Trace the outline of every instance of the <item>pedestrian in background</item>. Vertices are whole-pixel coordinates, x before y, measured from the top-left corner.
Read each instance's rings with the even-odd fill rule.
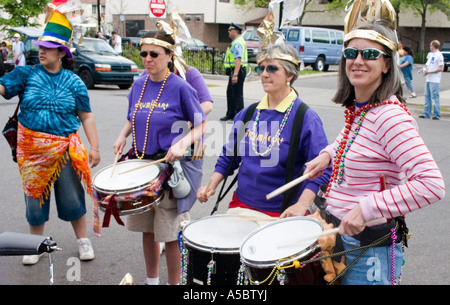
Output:
[[[120,55],[122,55],[122,39],[114,30],[112,33],[111,44],[116,52]]]
[[[14,41],[12,50],[13,50],[14,61],[15,67],[20,66],[25,66],[26,62],[25,60],[24,51],[25,51],[23,42],[20,39],[20,34],[16,33],[14,36]]]
[[[232,41],[231,46],[226,50],[224,65],[226,69],[226,72],[229,77],[227,88],[227,111],[225,116],[219,119],[222,121],[233,120],[235,115],[244,108],[243,93],[243,87],[248,67],[248,55],[245,41],[241,35],[242,28],[232,22],[228,30],[229,37]]]
[[[410,47],[406,46],[403,48],[404,54],[405,55],[400,58],[399,67],[401,70],[404,77],[405,82],[406,86],[411,93],[410,98],[415,98],[416,96],[412,82],[413,77],[412,72],[414,60],[413,57],[414,57],[413,52]]]
[[[430,118],[432,111],[433,106],[433,120],[440,120],[440,82],[443,70],[444,70],[444,59],[442,54],[440,51],[440,42],[437,40],[433,40],[430,44],[430,51],[427,56],[426,67],[424,71],[424,76],[426,77],[425,94],[425,103],[423,113],[419,118]]]

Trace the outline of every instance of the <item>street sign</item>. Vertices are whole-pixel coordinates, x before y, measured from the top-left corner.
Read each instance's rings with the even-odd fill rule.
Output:
[[[167,14],[166,4],[166,0],[150,0],[149,3],[149,7],[150,11],[149,16],[151,18],[166,18]]]

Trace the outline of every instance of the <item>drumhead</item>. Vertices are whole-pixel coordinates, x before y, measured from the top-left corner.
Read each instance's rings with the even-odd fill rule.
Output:
[[[113,165],[108,166],[100,170],[93,178],[93,184],[94,188],[106,191],[107,192],[122,192],[130,190],[138,190],[142,187],[146,187],[151,182],[160,175],[161,169],[157,164],[144,167],[128,173],[119,174],[121,173],[138,167],[150,162],[147,160],[129,160],[117,163],[113,176],[111,176]]]
[[[259,226],[256,221],[249,220],[248,217],[225,214],[205,217],[195,221],[193,221],[186,225],[183,230],[183,239],[186,244],[198,250],[206,252],[235,253],[239,253],[239,248],[242,242],[247,235],[258,228]]]
[[[260,267],[274,266],[279,262],[281,266],[290,263],[294,260],[305,256],[316,249],[318,245],[317,240],[311,240],[299,243],[294,242],[303,236],[319,234],[323,231],[321,223],[315,219],[308,217],[299,216],[297,217],[291,217],[282,219],[266,225],[248,235],[241,245],[240,250],[241,259],[249,266]]]

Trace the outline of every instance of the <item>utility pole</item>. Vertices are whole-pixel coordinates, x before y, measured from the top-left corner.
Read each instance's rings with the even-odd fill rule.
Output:
[[[97,10],[98,26],[98,31],[101,31],[101,13],[100,0],[97,0]]]

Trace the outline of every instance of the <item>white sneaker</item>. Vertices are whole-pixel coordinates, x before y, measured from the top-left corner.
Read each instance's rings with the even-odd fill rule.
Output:
[[[414,93],[410,95],[410,98],[416,98],[416,94]]]
[[[79,257],[81,261],[91,260],[95,257],[93,248],[91,242],[88,238],[80,238],[82,239],[78,239],[79,249]]]
[[[45,253],[40,253],[42,254],[34,255],[25,255],[23,256],[22,263],[25,265],[32,265],[36,264],[39,261],[40,257]]]
[[[160,256],[165,249],[165,243],[164,242],[160,242]]]

